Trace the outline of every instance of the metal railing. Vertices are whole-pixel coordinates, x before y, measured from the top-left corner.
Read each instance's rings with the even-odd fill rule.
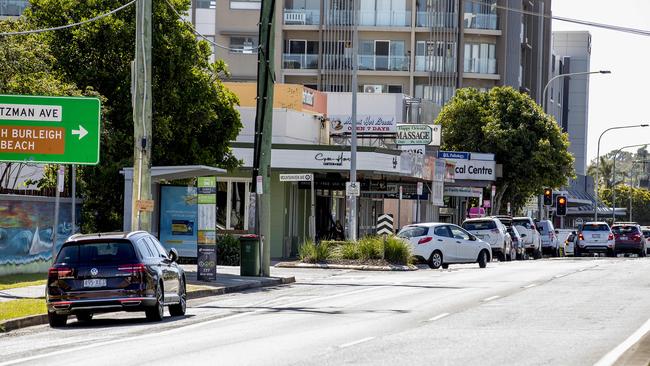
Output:
[[[464,24],[465,28],[476,29],[483,29],[494,30],[498,29],[498,18],[496,14],[484,14],[468,13],[464,13]]]
[[[296,54],[285,53],[283,56],[283,69],[318,69],[318,54]]]
[[[390,56],[368,55],[359,55],[359,70],[388,71],[409,71],[409,56]]]
[[[422,11],[417,12],[416,21],[418,27],[437,28],[458,28],[458,21],[457,14],[452,12],[440,12]]]
[[[456,72],[456,57],[432,56],[416,56],[415,65],[415,71],[438,72]]]
[[[479,58],[464,59],[464,72],[469,73],[494,74],[497,74],[497,59]]]
[[[408,27],[411,23],[411,11],[367,11],[361,10],[359,13],[359,26],[394,27]],[[330,10],[326,17],[326,25],[352,25],[354,20],[354,15],[352,10]]]
[[[320,25],[320,10],[304,9],[284,9],[284,15],[283,19],[285,25]]]

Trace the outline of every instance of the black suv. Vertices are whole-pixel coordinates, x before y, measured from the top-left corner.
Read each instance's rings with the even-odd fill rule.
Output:
[[[62,246],[53,265],[49,270],[46,291],[46,300],[49,324],[53,327],[65,326],[69,315],[75,315],[79,321],[89,321],[95,313],[121,311],[144,311],[150,321],[159,321],[163,318],[164,306],[168,306],[171,316],[183,316],[186,310],[186,284],[184,272],[177,264],[178,254],[175,249],[171,249],[169,255],[155,237],[147,232],[138,231],[127,233],[102,233],[71,236]]]

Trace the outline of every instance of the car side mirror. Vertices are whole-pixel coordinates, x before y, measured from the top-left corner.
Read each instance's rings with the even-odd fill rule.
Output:
[[[179,255],[176,249],[175,248],[171,248],[169,252],[169,256],[171,261],[173,262],[177,262]]]
[[[559,230],[555,229],[557,230],[554,230],[555,234],[559,234]]]
[[[470,235],[470,241],[476,241],[477,239],[477,237],[473,235]]]

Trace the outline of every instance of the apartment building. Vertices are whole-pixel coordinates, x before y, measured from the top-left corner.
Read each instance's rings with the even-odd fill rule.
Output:
[[[0,19],[7,17],[16,17],[21,15],[24,10],[29,4],[29,0],[0,0]]]
[[[494,86],[509,85],[528,93],[539,102],[550,64],[550,20],[532,14],[550,14],[551,0],[357,0],[359,29],[358,64],[359,92],[402,93],[432,101],[440,107],[461,87],[489,88]],[[322,91],[351,91],[353,25],[355,20],[354,0],[285,0],[277,2],[275,25],[275,50],[274,67],[278,82],[301,84]],[[257,26],[261,2],[253,0],[193,0],[192,19],[198,29],[229,49],[215,48],[216,57],[223,59],[229,64],[233,81],[254,80],[256,75]]]

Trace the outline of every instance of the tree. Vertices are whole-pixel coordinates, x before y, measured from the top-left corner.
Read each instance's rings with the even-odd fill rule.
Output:
[[[642,225],[650,225],[650,190],[642,188],[635,188],[625,185],[615,185],[616,197],[616,207],[626,207],[629,211],[630,195],[632,195],[632,206],[633,220]],[[612,188],[603,188],[601,191],[601,197],[604,204],[611,207],[612,205]],[[624,222],[628,220],[620,220]]]
[[[606,154],[600,157],[600,163],[598,167],[599,173],[599,186],[605,188],[610,188],[615,185],[628,181],[633,172],[633,169],[642,169],[638,166],[633,166],[633,161],[646,161],[648,153],[646,147],[642,147],[635,152],[613,150]],[[587,170],[587,174],[595,179],[596,171],[596,159],[593,158]],[[613,177],[613,162],[616,154],[616,177]]]
[[[169,7],[166,0],[155,0],[153,6],[152,68],[153,120],[152,160],[154,165],[202,164],[232,169],[239,163],[230,150],[229,142],[235,139],[242,125],[235,106],[239,100],[222,83],[219,78],[227,74],[226,65],[221,61],[210,64],[211,49],[207,42],[197,40],[193,33]],[[92,87],[106,97],[102,129],[100,165],[86,168],[80,173],[82,179],[81,190],[84,200],[83,229],[89,231],[122,228],[123,177],[119,173],[120,169],[133,165],[133,124],[130,87],[131,83],[130,63],[134,59],[135,37],[135,7],[131,6],[108,17],[71,29],[47,33],[46,38],[55,58],[54,67],[65,79],[83,88]],[[31,0],[31,7],[24,13],[27,19],[34,27],[48,27],[71,23],[103,14],[122,5],[124,1],[112,0],[98,0],[90,2],[79,2],[67,0]],[[190,0],[168,0],[180,13],[189,10]]]
[[[497,164],[503,164],[503,177],[497,179],[497,189],[494,205],[495,211],[499,212],[503,200],[511,203],[515,211],[523,206],[527,199],[532,195],[541,194],[544,187],[558,187],[566,184],[568,178],[573,177],[573,157],[568,151],[568,135],[562,132],[552,117],[544,113],[540,107],[527,95],[519,92],[510,87],[495,87],[484,93],[472,88],[459,89],[453,99],[444,106],[436,122],[442,125],[443,137],[443,149],[448,150],[494,153]]]

